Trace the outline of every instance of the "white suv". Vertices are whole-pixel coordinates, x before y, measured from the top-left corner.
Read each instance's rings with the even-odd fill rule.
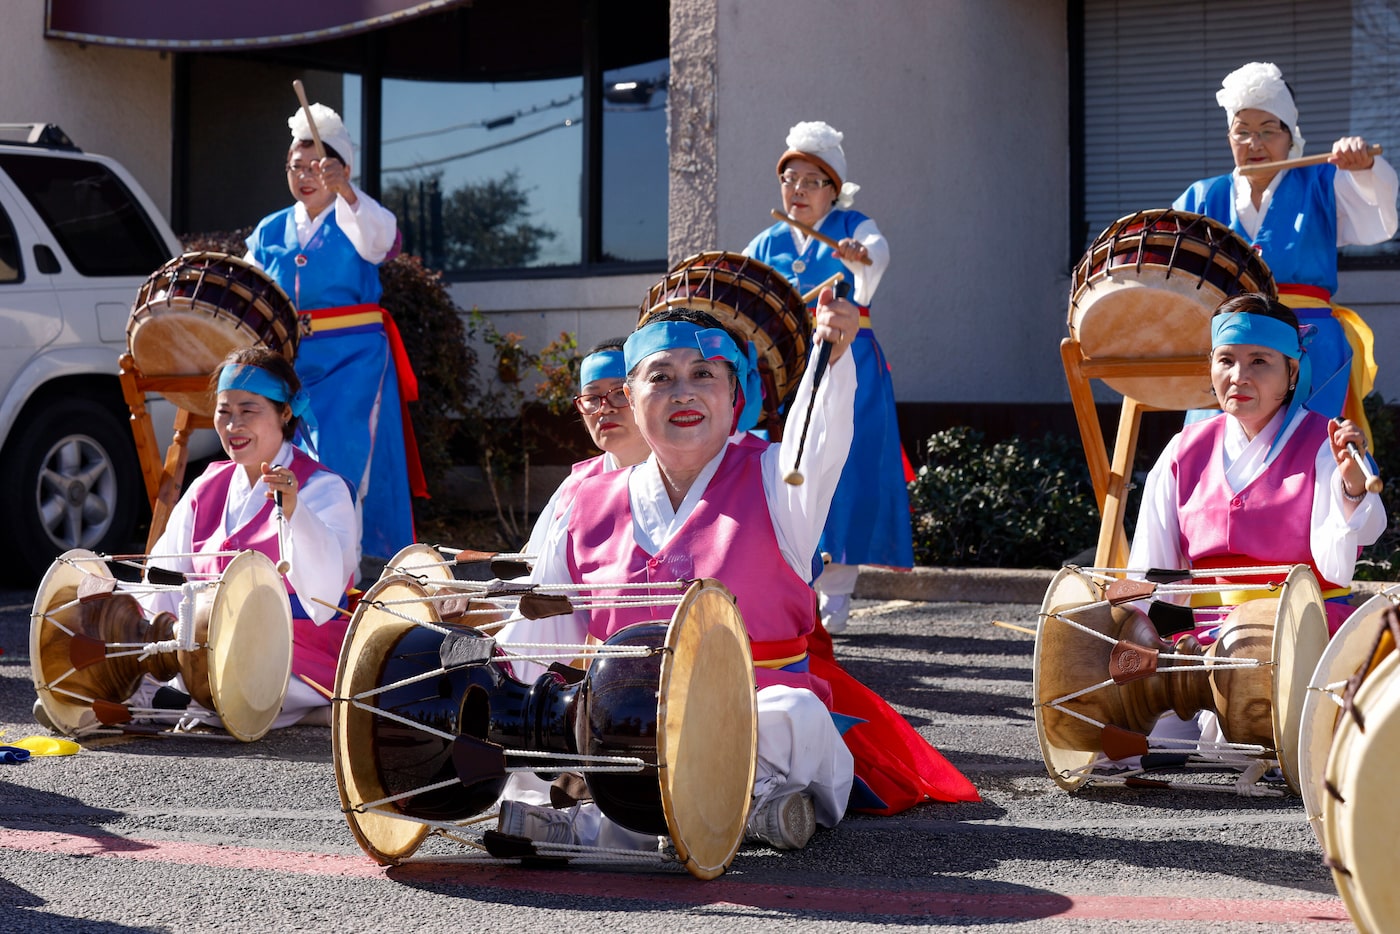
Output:
[[[180,243],[136,181],[112,159],[79,151],[56,126],[0,124],[0,514],[8,519],[0,539],[0,576],[30,578],[42,573],[58,553],[76,546],[107,552],[129,549],[149,506],[118,376],[118,358],[126,349],[125,332],[133,301],[148,276],[181,250]],[[163,402],[150,407],[161,443],[169,442],[174,409]]]

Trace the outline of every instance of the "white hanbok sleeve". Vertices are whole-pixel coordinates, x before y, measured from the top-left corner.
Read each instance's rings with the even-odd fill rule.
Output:
[[[1336,172],[1334,182],[1337,210],[1337,246],[1374,244],[1390,239],[1397,232],[1397,191],[1400,187],[1395,169],[1382,157],[1376,156],[1372,169]]]
[[[1188,565],[1181,548],[1180,520],[1177,510],[1177,492],[1176,479],[1170,467],[1181,439],[1178,434],[1172,438],[1149,473],[1143,489],[1138,518],[1128,560],[1128,567],[1139,570],[1151,568],[1183,568]]]
[[[805,481],[799,485],[787,484],[783,478],[793,469],[812,390],[813,369],[808,366],[797,391],[796,400],[786,418],[782,443],[773,445],[762,453],[764,490],[773,527],[784,559],[803,580],[811,580],[812,563],[855,431],[853,409],[858,373],[849,351],[825,372],[806,437],[800,469]]]
[[[1384,506],[1378,494],[1368,492],[1348,517],[1346,510],[1350,504],[1343,499],[1341,471],[1332,455],[1330,444],[1325,441],[1320,445],[1316,460],[1315,479],[1311,518],[1310,550],[1322,577],[1339,585],[1349,586],[1353,578],[1359,548],[1373,544],[1385,530],[1387,521]]]
[[[149,564],[162,569],[182,573],[193,572],[193,561],[189,554],[192,549],[193,525],[193,511],[190,503],[191,497],[185,496],[179,499],[169,515],[165,529],[149,551]],[[177,588],[144,595],[139,598],[146,612],[152,616],[160,612],[178,613],[178,607],[181,597]]]
[[[348,488],[339,475],[318,469],[298,491],[297,506],[287,524],[290,570],[287,576],[310,619],[319,626],[335,616],[335,610],[316,601],[337,605],[347,586],[358,573],[357,549],[360,536],[360,527]]]
[[[357,187],[353,186],[358,202],[352,207],[343,197],[337,196],[334,209],[336,223],[355,247],[358,254],[367,262],[377,265],[383,261],[394,244],[397,231],[396,217],[393,213]]]
[[[876,291],[889,264],[890,254],[888,242],[878,228],[874,220],[868,218],[859,224],[853,233],[853,238],[866,247],[871,263],[867,265],[854,260],[842,262],[853,276],[852,300],[857,304],[867,306],[872,302]]]

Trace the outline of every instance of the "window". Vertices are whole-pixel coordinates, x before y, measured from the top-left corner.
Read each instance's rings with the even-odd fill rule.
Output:
[[[1392,0],[1257,0],[1225,3],[1202,0],[1181,0],[1168,4],[1146,0],[1085,0],[1083,38],[1083,199],[1072,242],[1081,251],[1117,218],[1144,209],[1165,208],[1193,181],[1228,172],[1232,166],[1224,113],[1213,97],[1224,75],[1252,60],[1276,62],[1295,93],[1307,155],[1325,152],[1340,136],[1357,134],[1395,151],[1394,129],[1400,116],[1400,4]],[[1342,266],[1400,265],[1400,240],[1343,250]]]
[[[168,261],[168,250],[125,184],[100,163],[75,158],[12,154],[0,156],[0,163],[53,234],[75,269],[84,276],[146,275]]]
[[[19,245],[15,230],[6,212],[0,206],[0,283],[22,282]]]

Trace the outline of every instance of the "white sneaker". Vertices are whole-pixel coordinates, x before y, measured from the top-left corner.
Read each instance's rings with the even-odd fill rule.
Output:
[[[852,597],[848,594],[828,594],[822,593],[820,599],[820,612],[823,625],[830,634],[838,634],[846,631]]]
[[[502,834],[529,839],[536,842],[563,845],[578,845],[580,840],[573,827],[573,818],[570,812],[545,806],[532,805],[512,800],[502,800],[500,807],[497,831]]]
[[[803,848],[809,841],[816,829],[815,812],[811,797],[805,794],[795,793],[783,797],[770,799],[752,811],[747,822],[746,833],[748,838],[762,841],[777,849],[793,850]]]

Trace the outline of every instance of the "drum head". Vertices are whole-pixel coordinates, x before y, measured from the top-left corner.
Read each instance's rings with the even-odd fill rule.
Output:
[[[718,582],[707,578],[692,585],[675,611],[668,631],[660,675],[657,739],[657,758],[665,820],[680,862],[697,878],[710,879],[720,875],[733,859],[744,837],[756,766],[757,708],[751,653],[747,633],[730,591]]]
[[[53,624],[45,615],[76,598],[77,589],[84,577],[91,575],[108,579],[113,577],[105,562],[93,552],[82,549],[72,549],[59,556],[50,567],[37,590],[31,619],[29,647],[32,679],[42,707],[54,725],[65,734],[76,733],[85,721],[93,722],[90,705],[75,703],[65,695],[53,693],[46,685],[69,669],[69,660],[65,657],[50,666],[45,664],[44,633]],[[57,666],[57,670],[45,670]]]
[[[381,576],[404,575],[417,578],[427,585],[450,582],[455,579],[451,566],[437,549],[427,544],[415,543],[403,548],[388,561]]]
[[[1329,641],[1312,674],[1302,708],[1299,741],[1299,779],[1306,813],[1321,841],[1321,831],[1317,824],[1322,812],[1323,785],[1327,760],[1336,732],[1341,708],[1334,700],[1335,695],[1327,687],[1343,682],[1367,663],[1381,614],[1394,604],[1388,596],[1377,594],[1368,600],[1349,617]]]
[[[1066,791],[1075,791],[1086,779],[1076,773],[1098,758],[1098,753],[1069,748],[1054,741],[1047,727],[1047,717],[1053,715],[1053,711],[1048,714],[1044,704],[1055,698],[1043,696],[1042,673],[1048,666],[1060,664],[1064,661],[1053,657],[1053,650],[1046,647],[1052,642],[1045,635],[1047,627],[1064,625],[1051,619],[1056,613],[1101,600],[1102,590],[1093,580],[1076,569],[1067,567],[1061,569],[1051,581],[1041,606],[1033,660],[1033,687],[1035,723],[1043,759],[1050,777]],[[1088,683],[1096,683],[1100,676]]]
[[[236,556],[224,570],[211,607],[207,634],[209,685],[215,709],[225,730],[245,743],[259,739],[269,730],[285,699],[292,659],[292,619],[287,591],[271,560],[259,552],[247,551]]]
[[[1339,722],[1326,770],[1326,780],[1339,794],[1323,794],[1322,821],[1323,851],[1333,863],[1332,876],[1355,925],[1364,932],[1400,931],[1400,889],[1394,882],[1395,841],[1400,835],[1400,810],[1397,806],[1391,780],[1400,766],[1400,656],[1392,652],[1370,674],[1355,694],[1355,706],[1365,717],[1366,731],[1359,730],[1353,717],[1344,716]]]
[[[1273,732],[1278,760],[1288,786],[1294,793],[1301,793],[1300,736],[1304,701],[1308,694],[1309,680],[1328,643],[1328,631],[1323,597],[1315,576],[1306,566],[1297,565],[1289,574],[1285,581],[1276,616],[1273,641]]]
[[[412,854],[429,832],[426,824],[362,808],[364,804],[389,797],[378,773],[372,730],[376,714],[350,703],[355,696],[380,686],[379,678],[385,658],[401,635],[416,625],[413,619],[436,623],[438,615],[429,601],[380,608],[378,601],[418,600],[428,596],[422,583],[401,574],[382,578],[364,594],[351,620],[339,658],[332,711],[333,760],[341,804],[352,833],[366,853],[382,865],[396,864]]]

